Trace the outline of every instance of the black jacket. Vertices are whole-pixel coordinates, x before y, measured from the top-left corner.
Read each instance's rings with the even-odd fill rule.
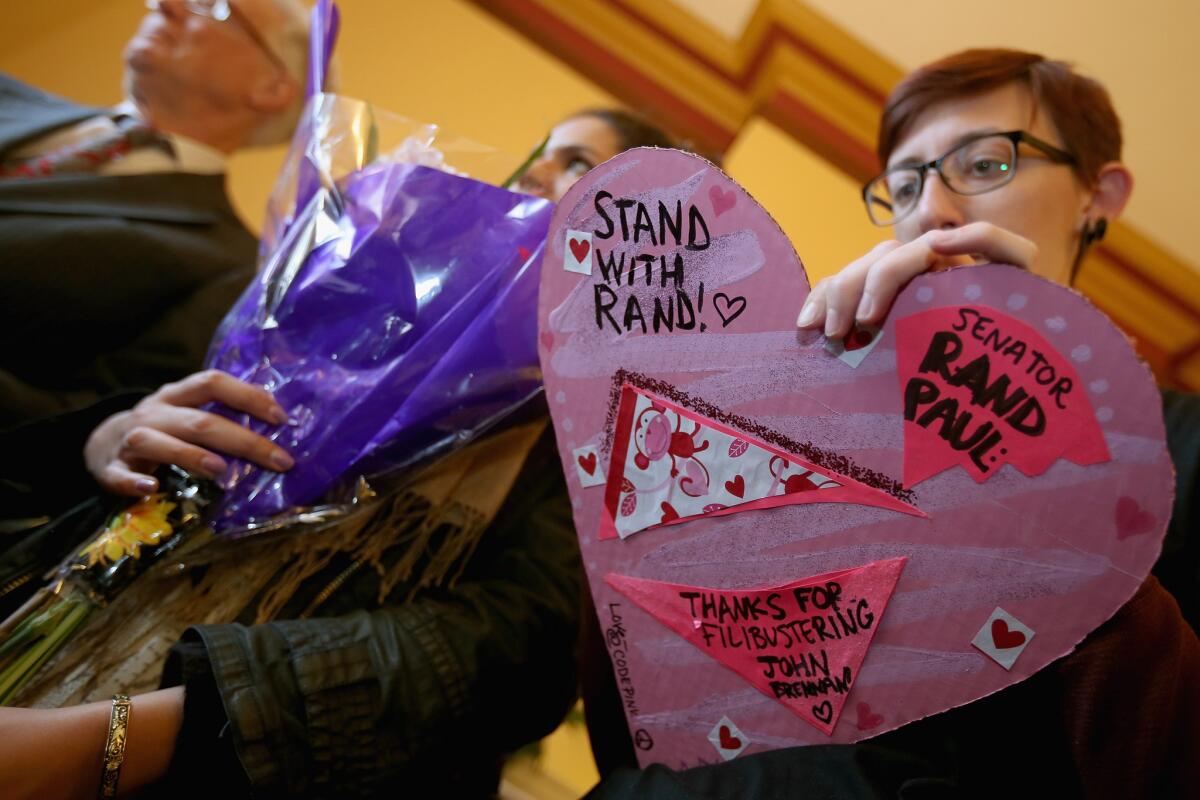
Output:
[[[77,408],[120,390],[155,387],[199,369],[213,332],[254,271],[257,241],[238,218],[225,192],[225,176],[165,172],[124,176],[69,176],[32,180],[0,180],[0,390],[0,430],[53,413]],[[17,147],[50,132],[101,112],[47,94],[0,74],[0,160]]]

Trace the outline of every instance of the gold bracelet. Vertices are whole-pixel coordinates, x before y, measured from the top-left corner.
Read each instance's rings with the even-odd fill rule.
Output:
[[[98,795],[103,800],[110,800],[116,797],[118,782],[125,755],[127,732],[132,704],[129,695],[115,694],[112,699],[112,705],[103,757],[103,762]]]

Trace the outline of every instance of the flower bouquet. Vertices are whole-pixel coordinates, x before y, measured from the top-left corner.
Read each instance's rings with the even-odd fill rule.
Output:
[[[381,111],[361,101],[320,92],[337,28],[337,8],[325,0],[314,8],[309,101],[270,201],[260,254],[260,272],[223,321],[209,350],[208,365],[270,390],[291,421],[275,427],[222,408],[209,409],[237,420],[291,452],[297,465],[282,475],[237,461],[213,484],[176,469],[160,470],[162,490],[125,508],[55,572],[52,582],[0,626],[0,703],[7,703],[98,606],[103,606],[158,561],[212,535],[222,540],[328,520],[363,498],[367,480],[421,466],[479,437],[541,389],[536,344],[537,270],[553,207],[549,202],[517,194],[465,174],[502,176],[503,155]]]

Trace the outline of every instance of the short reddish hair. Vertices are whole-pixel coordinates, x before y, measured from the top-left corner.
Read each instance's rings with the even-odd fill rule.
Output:
[[[921,67],[903,79],[889,96],[880,123],[877,152],[884,168],[892,152],[919,115],[930,107],[944,101],[984,93],[1017,81],[1028,87],[1037,106],[1046,109],[1052,123],[1064,142],[1064,148],[1076,158],[1075,172],[1085,184],[1093,185],[1102,164],[1120,159],[1122,142],[1120,122],[1105,88],[1095,80],[1078,74],[1065,62],[1046,59],[1040,55],[1007,49],[972,49],[955,54]]]

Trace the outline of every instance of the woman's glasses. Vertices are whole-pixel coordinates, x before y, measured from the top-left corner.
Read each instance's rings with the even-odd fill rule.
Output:
[[[962,195],[978,195],[997,189],[1011,181],[1018,168],[1018,144],[1024,143],[1038,150],[1055,163],[1075,164],[1076,160],[1072,155],[1023,131],[980,134],[967,139],[939,158],[923,164],[902,164],[885,171],[863,187],[862,194],[870,219],[878,226],[892,225],[904,218],[917,206],[928,171],[937,171],[947,189]]]

